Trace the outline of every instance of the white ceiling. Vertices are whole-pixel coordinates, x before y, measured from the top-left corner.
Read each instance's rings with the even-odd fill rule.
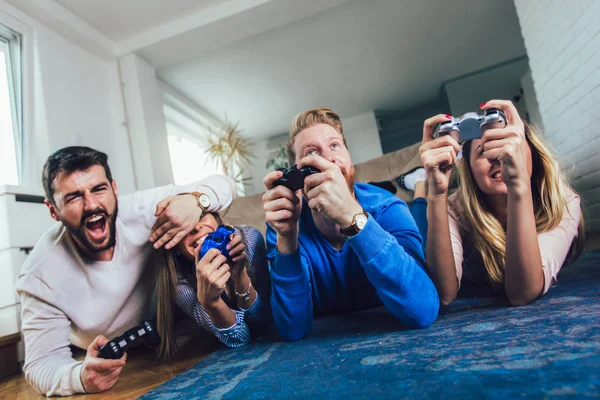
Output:
[[[220,0],[54,0],[75,14],[114,41],[121,41],[139,33],[197,11],[215,6],[226,1]]]
[[[526,55],[513,0],[441,0],[3,0],[39,18],[66,36],[110,59],[134,51],[155,66],[161,79],[213,115],[237,123],[247,137],[265,137],[286,132],[293,115],[305,109],[322,105],[331,107],[346,118],[369,111],[404,110],[436,98],[444,81]]]
[[[294,115],[308,108],[324,105],[331,107],[347,118],[371,110],[406,109],[437,97],[444,81],[511,59],[526,55],[513,1],[454,0],[450,1],[427,0],[415,1],[381,0],[355,0],[298,21],[205,52],[195,58],[160,68],[158,72],[161,79],[216,116],[238,123],[248,137],[265,137],[285,132]],[[163,53],[150,47],[140,51],[148,60],[159,59]]]

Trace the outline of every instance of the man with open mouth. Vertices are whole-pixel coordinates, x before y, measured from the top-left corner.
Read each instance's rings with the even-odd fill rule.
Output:
[[[106,154],[87,147],[74,146],[64,148],[51,155],[44,166],[42,179],[48,208],[53,219],[60,222],[47,231],[39,240],[23,266],[16,286],[22,302],[22,327],[25,343],[24,376],[34,388],[46,395],[69,395],[82,392],[93,393],[108,390],[117,382],[126,358],[107,360],[98,357],[98,349],[109,340],[153,315],[152,298],[155,282],[154,270],[156,255],[153,250],[162,247],[170,249],[195,228],[204,212],[218,212],[228,207],[234,196],[234,183],[224,176],[211,176],[199,182],[183,186],[167,186],[120,196],[107,162]],[[85,361],[77,361],[72,358],[70,344],[87,350]]]

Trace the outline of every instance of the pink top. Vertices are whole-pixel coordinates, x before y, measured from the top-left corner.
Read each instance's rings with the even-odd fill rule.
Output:
[[[538,241],[542,260],[544,279],[543,294],[547,293],[551,286],[557,282],[557,276],[568,254],[572,242],[578,235],[578,228],[581,215],[580,201],[579,196],[572,191],[567,189],[567,205],[560,224],[552,230],[538,234]],[[478,286],[488,286],[492,290],[481,255],[476,249],[472,234],[461,221],[465,221],[462,217],[463,209],[459,203],[457,193],[453,193],[449,198],[449,226],[458,283],[460,288],[461,282],[472,284]]]

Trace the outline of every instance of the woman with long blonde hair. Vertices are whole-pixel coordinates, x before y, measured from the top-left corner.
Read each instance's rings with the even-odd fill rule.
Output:
[[[270,320],[270,309],[269,302],[270,282],[264,240],[259,230],[246,226],[236,228],[228,245],[229,256],[225,257],[218,249],[211,249],[200,258],[199,251],[206,236],[217,229],[218,225],[223,225],[223,221],[218,213],[206,213],[201,218],[196,228],[191,232],[172,250],[163,252],[164,260],[157,272],[157,329],[162,341],[157,352],[160,359],[171,359],[177,351],[173,327],[174,307],[178,306],[202,329],[212,334],[227,347],[242,347],[266,327]]]
[[[511,305],[525,305],[545,294],[556,281],[558,273],[564,263],[577,257],[582,249],[583,235],[583,221],[579,197],[569,185],[557,162],[529,124],[523,122],[511,101],[492,100],[481,105],[482,110],[499,109],[506,115],[507,122],[498,122],[485,127],[481,138],[468,141],[462,146],[462,159],[456,162],[461,146],[451,135],[434,138],[434,127],[451,119],[450,115],[437,115],[425,121],[422,145],[420,149],[421,159],[426,172],[428,188],[427,201],[427,217],[428,223],[426,253],[428,271],[438,290],[442,304],[447,305],[456,298],[458,290],[462,286],[494,292],[504,292]],[[460,181],[457,192],[447,196],[451,172],[455,164],[459,169]]]

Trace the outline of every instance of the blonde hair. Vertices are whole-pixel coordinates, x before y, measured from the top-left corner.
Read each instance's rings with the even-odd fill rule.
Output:
[[[290,138],[287,145],[287,154],[290,165],[296,164],[296,155],[293,148],[297,135],[304,130],[318,124],[326,124],[331,126],[339,132],[343,140],[344,145],[347,149],[347,143],[344,134],[341,120],[338,114],[329,108],[322,107],[308,110],[296,115],[290,128]]]
[[[468,141],[463,148],[463,159],[457,164],[460,180],[458,191],[458,200],[464,211],[465,220],[462,225],[472,230],[476,249],[481,255],[490,281],[494,284],[500,284],[504,282],[504,260],[506,252],[506,233],[500,222],[492,213],[486,201],[473,176],[470,164],[472,142]],[[533,126],[525,122],[525,136],[532,153],[532,168],[531,185],[537,233],[546,232],[558,226],[562,220],[567,204],[567,190],[572,190],[565,175],[560,168],[558,163],[537,133]],[[584,231],[583,212],[579,222],[578,237],[572,242],[567,259],[568,263],[577,258],[583,249]]]

